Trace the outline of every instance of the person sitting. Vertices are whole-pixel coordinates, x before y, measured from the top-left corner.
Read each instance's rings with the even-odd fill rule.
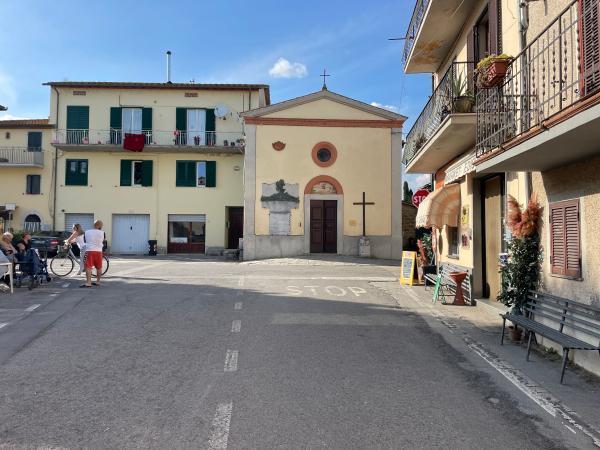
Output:
[[[15,261],[15,256],[18,252],[16,248],[12,244],[13,234],[9,232],[4,232],[0,240],[0,248],[9,260],[14,263]]]
[[[21,253],[24,253],[31,248],[31,236],[29,233],[25,233],[22,238],[16,245],[17,250]]]

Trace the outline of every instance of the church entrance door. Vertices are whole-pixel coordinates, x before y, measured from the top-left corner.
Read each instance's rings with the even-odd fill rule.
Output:
[[[337,200],[310,200],[310,253],[337,253]]]

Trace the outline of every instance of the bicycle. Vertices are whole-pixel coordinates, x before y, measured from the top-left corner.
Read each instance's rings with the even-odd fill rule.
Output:
[[[79,265],[78,259],[74,254],[70,245],[59,248],[58,253],[50,260],[50,269],[55,276],[60,277],[66,277],[74,270],[75,265]],[[104,275],[108,271],[109,265],[109,258],[103,253],[102,271],[100,275]],[[92,271],[92,275],[96,277],[96,270],[95,267]]]

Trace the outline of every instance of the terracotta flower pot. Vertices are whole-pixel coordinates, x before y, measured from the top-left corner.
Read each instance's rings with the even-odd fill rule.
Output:
[[[499,59],[491,62],[486,71],[486,87],[493,87],[499,85],[504,79],[506,75],[510,61],[509,59]]]

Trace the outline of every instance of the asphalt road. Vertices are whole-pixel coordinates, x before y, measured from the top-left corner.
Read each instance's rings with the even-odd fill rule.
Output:
[[[40,305],[0,330],[0,448],[113,449],[442,449],[531,449],[574,448],[519,392],[481,368],[449,343],[420,316],[402,307],[377,285],[393,279],[395,268],[349,264],[242,264],[207,261],[172,261],[159,259],[136,262],[115,260],[105,284],[95,289],[79,289],[75,279],[61,287],[34,292]],[[32,302],[24,292],[18,293],[23,309]]]

